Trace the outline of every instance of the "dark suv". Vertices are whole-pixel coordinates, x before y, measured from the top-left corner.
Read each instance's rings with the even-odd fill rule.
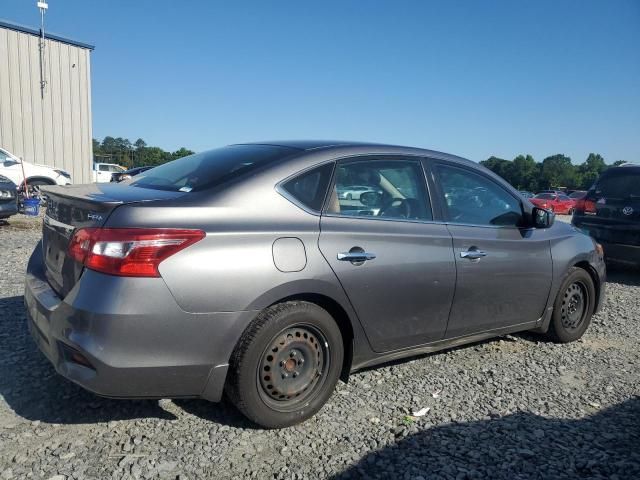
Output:
[[[582,199],[578,200],[572,222],[577,228],[590,235],[603,245],[606,260],[635,265],[640,265],[640,164],[625,164],[621,166],[613,167],[605,171]]]

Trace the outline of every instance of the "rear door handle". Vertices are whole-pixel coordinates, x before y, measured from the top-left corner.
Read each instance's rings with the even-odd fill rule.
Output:
[[[467,250],[469,251],[464,251],[460,252],[460,257],[463,258],[471,259],[471,260],[475,259],[479,259],[487,256],[487,253],[483,251],[479,250]]]
[[[375,253],[363,252],[343,252],[337,254],[337,259],[341,261],[362,262],[375,259],[376,257]]]

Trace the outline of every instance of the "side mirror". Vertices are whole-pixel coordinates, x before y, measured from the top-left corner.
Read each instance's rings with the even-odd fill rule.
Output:
[[[550,228],[553,224],[555,220],[555,215],[553,212],[538,207],[534,207],[532,211],[533,222],[534,228]]]
[[[382,206],[382,195],[377,192],[371,191],[361,193],[360,197],[360,201],[363,205],[374,208]]]

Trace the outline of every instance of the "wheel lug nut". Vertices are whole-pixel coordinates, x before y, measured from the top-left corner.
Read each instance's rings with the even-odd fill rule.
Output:
[[[298,376],[298,372],[294,372],[293,375],[294,378]]]
[[[296,356],[296,352],[295,351],[291,351],[293,352],[290,352],[290,357],[294,357]]]
[[[283,379],[287,378],[289,376],[288,373],[283,373],[282,376]]]
[[[285,363],[284,361],[280,361],[279,364],[281,367],[284,367]]]

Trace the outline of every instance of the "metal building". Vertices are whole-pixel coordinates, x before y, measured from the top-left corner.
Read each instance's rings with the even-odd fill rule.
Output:
[[[43,164],[65,170],[71,174],[73,183],[87,183],[92,181],[92,134],[90,56],[93,46],[51,34],[45,34],[43,42],[38,30],[0,20],[0,146],[29,162]],[[45,46],[41,55],[41,42]]]

